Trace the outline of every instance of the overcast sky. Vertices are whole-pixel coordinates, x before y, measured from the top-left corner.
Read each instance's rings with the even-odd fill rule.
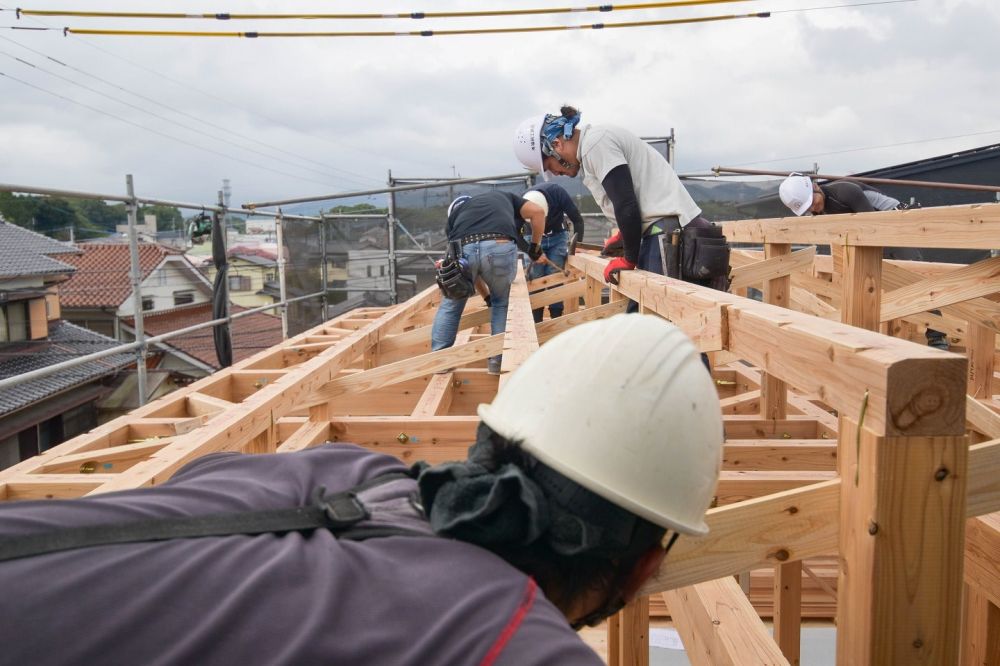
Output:
[[[797,170],[817,162],[825,173],[848,173],[1000,142],[997,63],[1000,59],[1000,3],[995,0],[921,0],[839,9],[787,11],[859,2],[855,0],[753,0],[705,7],[528,17],[375,21],[158,21],[58,18],[16,20],[12,11],[0,11],[0,26],[204,30],[406,30],[608,23],[772,11],[771,17],[674,26],[507,35],[312,39],[233,39],[63,36],[61,32],[0,31],[0,174],[0,183],[122,193],[127,172],[134,174],[138,194],[195,202],[212,202],[223,178],[231,179],[235,203],[373,188],[385,183],[387,169],[399,177],[498,175],[521,170],[511,151],[512,130],[524,117],[572,103],[582,110],[584,122],[618,124],[646,137],[677,131],[678,171],[691,172],[721,164]],[[572,0],[480,0],[469,2],[157,1],[141,2],[143,11],[196,12],[396,12],[582,6]],[[39,0],[22,8],[127,11],[137,3]]]

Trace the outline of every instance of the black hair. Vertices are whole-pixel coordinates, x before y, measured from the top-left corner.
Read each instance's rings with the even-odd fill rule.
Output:
[[[579,110],[572,106],[568,105],[564,105],[560,107],[560,112],[563,117],[568,118],[572,118],[580,114]]]
[[[629,513],[633,521],[630,539],[624,548],[613,553],[600,549],[596,549],[572,555],[558,553],[546,539],[538,539],[527,545],[506,543],[482,544],[487,548],[536,580],[552,603],[565,611],[584,595],[597,591],[606,599],[618,598],[626,578],[649,549],[661,542],[666,532],[664,528]],[[493,445],[489,457],[477,459],[478,463],[488,468],[497,469],[506,464],[512,464],[526,471],[544,467],[535,457],[522,449],[518,443],[509,441],[481,424],[488,432],[481,432],[479,436],[488,435]],[[576,494],[594,495],[583,487],[564,479],[563,483],[576,486]],[[558,498],[549,497],[550,501],[558,503]]]

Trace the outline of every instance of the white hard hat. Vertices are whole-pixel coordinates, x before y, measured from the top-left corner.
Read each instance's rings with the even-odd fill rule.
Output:
[[[545,216],[548,217],[549,208],[548,201],[542,192],[537,190],[529,190],[522,195],[522,198],[535,204],[541,207]]]
[[[779,196],[781,200],[795,215],[800,216],[804,214],[811,208],[813,201],[813,190],[811,178],[800,174],[792,174],[783,181],[779,187]]]
[[[533,116],[523,121],[518,127],[515,132],[513,143],[515,155],[525,168],[540,173],[545,177],[543,162],[543,155],[541,147],[541,131],[544,125],[546,114],[542,114]]]
[[[520,442],[523,449],[564,476],[617,505],[660,526],[686,534],[703,535],[709,530],[703,518],[712,501],[722,460],[723,428],[721,409],[715,386],[691,340],[673,324],[653,315],[623,314],[606,319],[582,324],[558,336],[535,352],[511,377],[491,405],[480,405],[477,411],[483,423],[508,440]]]

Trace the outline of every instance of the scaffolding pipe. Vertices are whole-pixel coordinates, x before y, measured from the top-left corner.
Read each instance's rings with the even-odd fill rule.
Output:
[[[24,373],[0,379],[0,390],[28,381],[44,377],[93,361],[120,354],[125,354],[139,348],[140,342],[132,342],[120,345]],[[254,314],[282,307],[290,303],[320,297],[323,292],[316,292],[302,296],[293,298],[286,301],[257,307],[233,314],[226,318],[215,319],[159,335],[145,338],[147,349],[150,345],[159,344],[173,338],[208,328]],[[368,291],[378,291],[372,288]]]
[[[323,323],[328,320],[328,269],[326,222],[324,219],[319,225],[321,248],[321,258],[322,262],[321,271],[321,275],[323,296],[321,298],[321,314]]]
[[[487,177],[448,179],[430,184],[426,183],[368,190],[354,191],[284,200],[243,204],[243,209],[254,210],[258,208],[269,207],[356,197],[442,187],[488,181],[520,179],[526,177],[524,172]]]
[[[388,200],[387,217],[388,247],[388,263],[390,304],[397,304],[397,299],[396,283],[397,265],[395,235],[395,191],[390,191]],[[394,183],[390,168],[387,172],[387,184],[392,190]]]
[[[908,180],[858,176],[842,176],[822,174],[808,172],[807,174],[812,178],[823,180],[849,180],[869,184],[895,185],[934,188],[1000,193],[1000,186],[953,183],[929,181]],[[725,173],[747,175],[760,175],[786,177],[791,172],[785,171],[759,170],[721,167],[711,169],[717,175]]]
[[[127,203],[130,258],[130,274],[133,293],[134,323],[134,331],[135,339],[138,344],[136,350],[138,406],[145,405],[147,397],[147,383],[146,362],[147,350],[144,327],[141,287],[142,275],[139,258],[137,225],[138,205],[134,196],[134,184],[132,174],[126,174],[126,183],[129,199]]]
[[[158,205],[210,212],[224,212],[223,208],[218,206],[173,201],[162,199],[142,197],[133,197],[67,190],[16,185],[0,183],[0,191],[19,193],[105,201],[115,201],[125,203],[134,202],[138,204]],[[277,217],[277,213],[266,211],[242,210],[236,209],[225,212],[249,217],[257,215],[267,217]],[[304,221],[316,221],[321,218],[307,216],[285,215],[286,219],[294,219]]]

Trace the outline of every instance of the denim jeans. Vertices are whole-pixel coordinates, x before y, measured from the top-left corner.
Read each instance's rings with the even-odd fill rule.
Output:
[[[480,276],[489,288],[491,304],[491,333],[495,335],[505,331],[510,287],[516,273],[517,248],[513,241],[484,240],[464,245],[462,249],[462,254],[468,262],[473,278]],[[460,321],[467,299],[455,299],[443,298],[435,317],[431,333],[431,346],[433,351],[451,347],[454,343]]]
[[[542,237],[541,246],[546,257],[558,266],[565,266],[568,254],[568,242],[569,232],[565,230]],[[528,280],[533,280],[559,271],[548,263],[534,263],[530,263],[526,267]],[[561,316],[564,310],[564,301],[559,301],[549,305],[550,316],[554,318]],[[538,308],[533,311],[533,317],[536,322],[542,322],[544,308]],[[530,243],[530,235],[526,235],[525,240]]]

